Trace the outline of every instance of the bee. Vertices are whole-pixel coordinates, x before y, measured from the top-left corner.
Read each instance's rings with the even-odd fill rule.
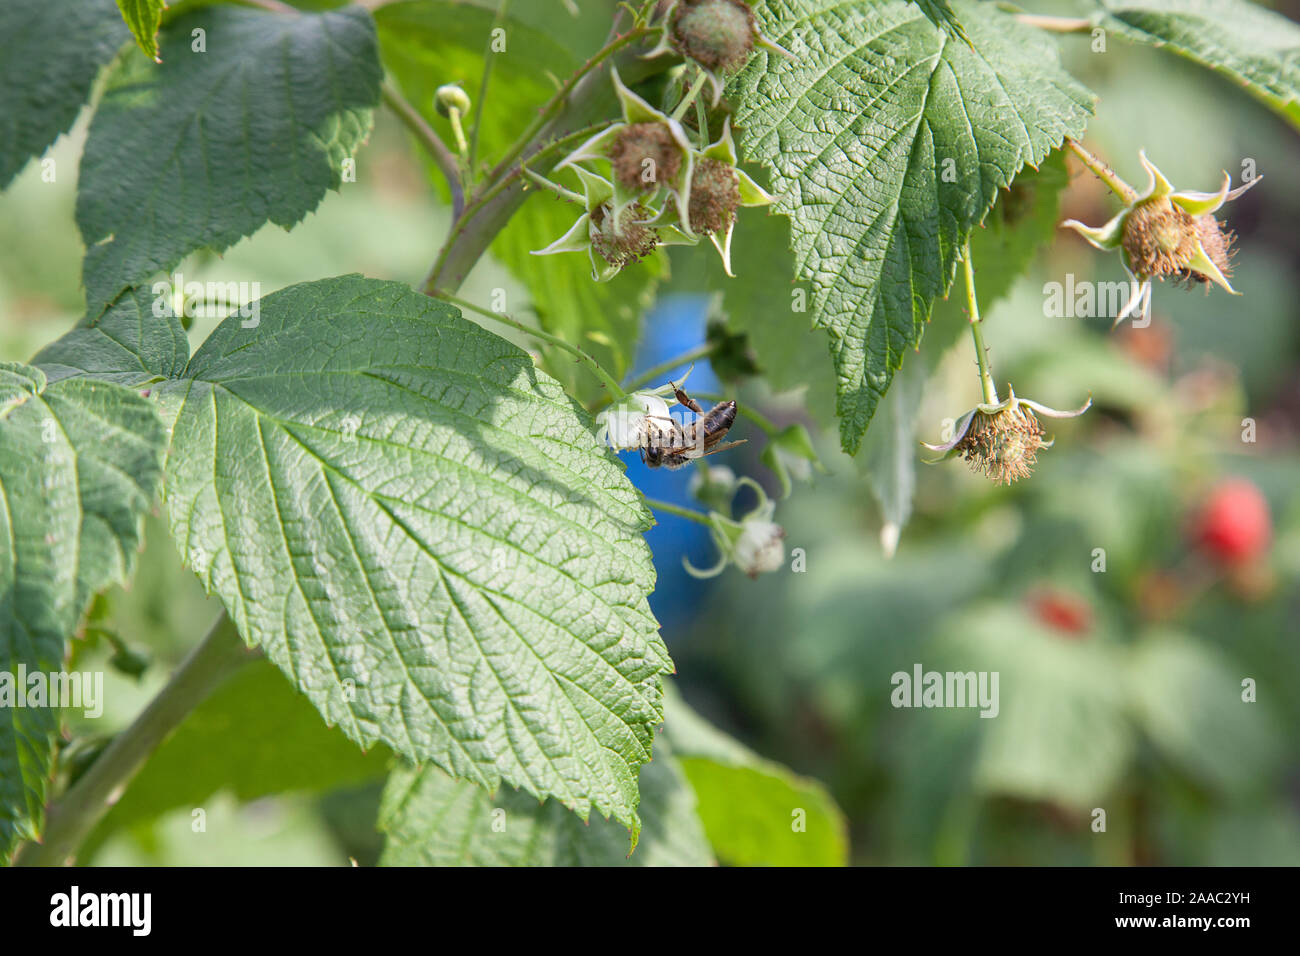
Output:
[[[681,468],[693,460],[743,444],[745,439],[719,444],[734,424],[737,414],[737,403],[733,400],[720,402],[707,411],[681,388],[674,387],[675,397],[678,403],[696,413],[697,417],[690,424],[683,425],[674,419],[661,416],[646,416],[646,429],[640,449],[641,460],[649,467]]]

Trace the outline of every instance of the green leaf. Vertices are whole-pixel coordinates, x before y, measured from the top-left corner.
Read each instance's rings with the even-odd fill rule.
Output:
[[[1210,68],[1244,86],[1251,93],[1287,119],[1294,126],[1300,127],[1300,27],[1284,16],[1243,0],[1114,0],[1100,0],[1105,11],[1096,16],[1097,24],[1125,39],[1147,45],[1162,46]]]
[[[805,390],[804,399],[810,413],[820,423],[828,426],[834,421],[834,385],[827,374],[830,352],[825,338],[811,329],[810,298],[806,284],[796,284],[793,253],[790,248],[790,222],[785,216],[764,214],[761,210],[741,210],[731,245],[736,278],[727,277],[717,254],[708,244],[672,247],[670,291],[721,292],[721,306],[728,330],[746,334],[757,358],[760,374],[777,391]]]
[[[715,862],[695,809],[695,799],[665,741],[657,743],[655,760],[640,771],[642,834],[635,851],[629,854],[627,832],[609,820],[585,824],[554,801],[540,803],[520,791],[502,791],[493,795],[466,782],[456,781],[434,767],[396,769],[390,778],[381,805],[379,827],[388,836],[381,863],[392,866],[708,866]]]
[[[326,727],[309,701],[294,690],[275,667],[264,660],[248,663],[191,712],[146,763],[82,847],[80,858],[91,859],[94,848],[112,833],[154,820],[171,809],[203,807],[219,792],[229,791],[242,803],[272,794],[324,790],[383,778],[392,756],[384,747],[363,754],[340,730]]]
[[[925,671],[981,672],[998,675],[995,717],[984,719],[976,706],[965,711],[981,738],[974,773],[976,791],[1033,800],[1052,800],[1077,809],[1092,808],[1114,791],[1135,750],[1135,737],[1127,711],[1126,660],[1120,649],[1100,634],[1079,641],[1045,628],[1016,606],[988,605],[971,608],[952,621],[935,646],[934,657],[923,660]],[[902,711],[913,720],[925,720],[925,711]]]
[[[404,755],[494,790],[501,781],[558,799],[585,818],[591,806],[635,828],[636,768],[649,759],[654,726],[661,722],[660,677],[672,667],[645,598],[655,583],[650,554],[641,535],[651,518],[613,453],[597,444],[590,419],[522,350],[460,317],[456,310],[397,284],[347,276],[293,286],[260,300],[257,328],[245,329],[238,315],[225,320],[192,358],[183,380],[163,386],[164,404],[175,420],[167,473],[167,502],[174,538],[207,588],[219,594],[245,638],[263,648],[324,714],[365,747],[379,739]]]
[[[1197,780],[1226,795],[1239,795],[1264,788],[1283,768],[1285,751],[1278,724],[1268,703],[1243,701],[1242,673],[1209,647],[1178,634],[1156,634],[1146,637],[1135,650],[1132,687],[1139,723],[1160,751]]]
[[[0,674],[16,682],[19,666],[31,673],[62,670],[69,638],[94,591],[129,579],[141,541],[143,517],[160,484],[166,432],[153,404],[126,388],[106,383],[74,380],[48,384],[40,369],[16,363],[0,363],[0,574]],[[18,841],[37,837],[40,829],[58,722],[55,709],[45,706],[18,707],[9,699],[0,708],[0,861],[8,858]],[[26,690],[10,685],[11,694]]]
[[[88,249],[83,269],[88,317],[96,317],[126,289],[177,265],[185,255],[203,246],[221,252],[269,221],[289,229],[341,185],[341,167],[368,135],[381,77],[373,25],[367,12],[355,7],[332,13],[278,14],[217,6],[176,18],[162,31],[162,66],[136,55],[124,56],[109,74],[108,85],[90,128],[81,167],[76,219]],[[201,30],[202,48],[191,32]]]
[[[181,374],[189,357],[189,343],[185,331],[171,310],[167,299],[136,288],[121,297],[98,318],[88,316],[75,328],[39,352],[33,360],[52,381],[82,376],[134,387],[162,378],[175,378]]]
[[[764,33],[796,54],[792,61],[761,51],[732,85],[746,153],[769,167],[779,210],[790,216],[797,274],[812,283],[814,324],[830,333],[837,377],[837,404],[844,450],[854,453],[905,352],[918,344],[933,304],[951,282],[962,240],[982,219],[997,195],[1026,163],[1035,167],[1064,137],[1081,135],[1092,95],[1061,70],[1053,41],[987,4],[954,3],[974,47],[951,39],[927,20],[914,5],[895,0],[872,6],[868,15],[833,0],[770,0],[761,10]]]
[[[529,304],[541,327],[586,350],[620,379],[627,373],[639,336],[641,317],[652,301],[657,281],[662,272],[662,260],[656,255],[625,269],[606,284],[592,281],[590,261],[583,253],[541,257],[530,254],[550,244],[570,228],[581,211],[541,194],[526,201],[493,243],[491,252],[527,287],[531,300]],[[567,372],[565,384],[571,394],[587,397],[578,390],[592,382],[589,374],[579,368],[566,353],[555,365],[558,371]]]
[[[842,813],[822,784],[795,774],[782,765],[763,759],[709,724],[685,704],[675,691],[668,694],[667,736],[695,793],[699,815],[709,840],[721,861],[734,865],[813,866],[842,866],[848,863],[847,825]]]
[[[157,36],[165,4],[164,0],[116,0],[123,19],[130,29],[142,51],[155,62],[160,62]]]
[[[967,37],[955,13],[947,0],[912,0],[935,26],[946,31],[955,39],[966,41]]]
[[[6,187],[31,157],[39,155],[73,124],[100,70],[107,64],[129,36],[111,0],[9,0],[0,7],[0,188]]]

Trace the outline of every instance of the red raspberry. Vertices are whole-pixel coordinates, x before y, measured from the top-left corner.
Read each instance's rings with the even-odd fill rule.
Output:
[[[1259,489],[1248,480],[1236,478],[1224,481],[1213,489],[1196,516],[1194,527],[1195,543],[1215,562],[1229,568],[1249,563],[1266,552],[1271,536],[1271,521],[1267,503]]]
[[[1092,610],[1088,602],[1081,597],[1062,591],[1050,589],[1041,589],[1033,592],[1027,596],[1026,601],[1030,609],[1041,622],[1056,630],[1072,635],[1082,635],[1092,628]]]

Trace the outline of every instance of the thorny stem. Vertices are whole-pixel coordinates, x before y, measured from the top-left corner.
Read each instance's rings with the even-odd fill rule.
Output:
[[[631,79],[639,79],[664,68],[646,62],[628,47],[645,36],[649,30],[640,22],[624,34],[614,35],[604,47],[570,77],[488,176],[481,189],[467,204],[465,212],[456,221],[422,286],[425,294],[436,295],[439,290],[455,291],[491,241],[526,198],[522,187],[519,161],[528,152],[531,157],[549,147],[535,142],[548,132],[562,139],[568,138],[575,127],[588,126],[614,102],[613,92],[603,75],[593,71],[618,52],[621,70]]]
[[[483,207],[516,180],[532,171],[521,164],[512,169],[488,189],[475,197],[466,207],[465,212],[466,220]],[[528,162],[536,162],[538,158],[580,139],[584,140],[615,121],[610,120],[591,125],[547,144],[530,156]],[[457,235],[454,229],[448,241],[454,241]]]
[[[1133,204],[1138,198],[1137,191],[1116,174],[1106,163],[1086,149],[1080,144],[1071,138],[1067,138],[1064,144],[1127,205]]]
[[[648,506],[654,510],[674,515],[691,520],[712,528],[712,523],[706,514],[654,498],[646,497],[645,500]]]
[[[703,69],[697,69],[697,76],[689,89],[670,117],[674,120],[680,120],[690,106],[694,103],[708,76]]]
[[[524,175],[531,181],[541,187],[553,192],[561,198],[581,206],[585,205],[586,201],[584,197],[553,182],[525,167],[521,167]]]
[[[391,83],[386,81],[381,88],[382,97],[386,103],[429,152],[448,184],[451,194],[453,210],[453,220],[458,219],[465,207],[465,199],[457,160],[435,131]]]
[[[25,844],[14,861],[20,865],[61,865],[69,860],[102,817],[114,805],[141,766],[168,735],[233,672],[260,653],[246,647],[229,617],[224,612],[202,642],[189,654],[165,686],[126,729],[121,732],[68,791],[48,811],[42,841]]]
[[[580,80],[599,66],[607,59],[622,48],[642,38],[646,32],[646,27],[635,27],[606,45],[584,64],[576,70],[553,96],[505,154],[497,167],[498,171],[506,169],[525,151],[536,135],[547,123],[557,115]]]
[[[482,116],[495,59],[492,47],[494,33],[501,25],[505,18],[509,0],[499,0],[483,56],[484,60],[484,69],[477,98],[473,108],[472,129],[467,161],[470,176],[473,177],[482,123]]]
[[[502,323],[528,335],[549,343],[571,354],[589,367],[617,399],[624,397],[625,393],[617,382],[590,354],[554,335],[538,328],[531,327],[504,313],[495,312],[446,292],[434,292],[434,297]]]
[[[988,361],[987,348],[983,340],[981,329],[982,320],[979,313],[969,241],[963,246],[963,261],[970,326],[976,354],[984,400],[985,404],[997,404],[999,400]]]

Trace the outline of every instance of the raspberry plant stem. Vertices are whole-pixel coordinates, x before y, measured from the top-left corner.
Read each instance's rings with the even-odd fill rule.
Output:
[[[988,359],[988,350],[983,340],[981,329],[982,320],[979,313],[974,276],[974,270],[968,240],[963,247],[963,262],[970,327],[974,344],[984,400],[985,404],[998,404],[999,400]]]
[[[429,153],[448,183],[451,195],[453,210],[453,221],[459,218],[465,207],[465,198],[457,159],[425,119],[400,93],[390,82],[385,82],[381,89],[383,100]]]
[[[135,774],[168,735],[235,670],[261,653],[246,647],[229,616],[223,613],[205,638],[180,665],[167,684],[124,731],[120,733],[87,770],[48,811],[42,842],[25,843],[14,861],[20,865],[52,866],[65,864],[107,811],[117,802]]]
[[[648,506],[654,510],[670,514],[700,523],[711,528],[712,524],[706,514],[699,512],[657,499],[646,497],[645,500]]]
[[[710,356],[714,351],[716,346],[712,343],[706,342],[687,351],[655,365],[628,381],[624,387],[625,391],[631,393],[652,382],[676,368]]]
[[[707,74],[702,70],[698,70],[694,81],[681,101],[670,116],[674,120],[680,120],[687,110],[695,101],[707,78]]]
[[[1066,138],[1065,145],[1127,205],[1132,205],[1138,198],[1138,192],[1121,178],[1103,161],[1074,140]]]
[[[448,293],[438,292],[434,297],[502,323],[528,335],[546,342],[571,354],[588,366],[609,390],[616,400],[623,398],[626,394],[615,379],[588,353],[556,336],[543,330],[531,327],[504,313],[495,312]]]
[[[506,16],[509,0],[499,0],[483,55],[484,61],[484,69],[477,97],[473,106],[472,128],[467,161],[469,176],[473,179],[482,122],[482,115],[495,60],[495,55],[492,49],[495,31],[502,26]]]

